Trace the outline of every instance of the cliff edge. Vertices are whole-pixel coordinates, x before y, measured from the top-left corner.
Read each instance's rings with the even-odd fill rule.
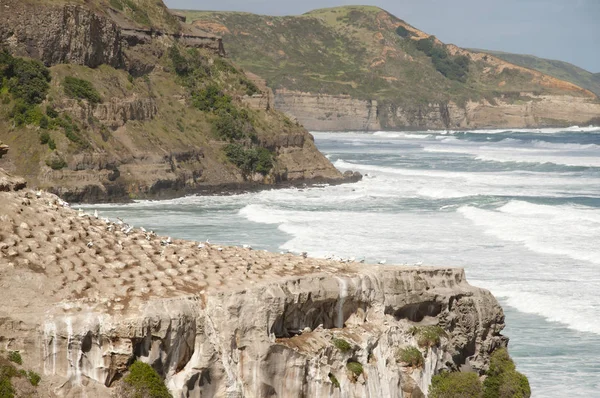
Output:
[[[463,269],[370,265],[268,253],[240,247],[224,247],[157,236],[154,232],[75,211],[53,194],[21,188],[0,192],[0,283],[5,304],[0,310],[0,339],[9,352],[18,352],[24,364],[41,374],[40,396],[95,397],[118,396],[119,386],[135,359],[151,364],[176,397],[299,397],[303,396],[362,397],[426,397],[432,377],[442,371],[471,371],[482,376],[489,367],[490,354],[508,343],[500,333],[505,324],[502,310],[490,292],[468,285]],[[421,328],[435,328],[438,337],[423,343],[418,333]],[[407,349],[416,350],[421,361],[407,361],[402,354]]]

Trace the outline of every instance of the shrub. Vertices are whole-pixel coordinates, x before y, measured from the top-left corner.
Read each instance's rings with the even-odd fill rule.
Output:
[[[190,74],[193,70],[193,68],[187,60],[180,52],[177,46],[172,46],[169,50],[168,54],[177,75],[182,76],[186,76]]]
[[[491,355],[490,366],[486,374],[487,376],[483,384],[484,393],[483,398],[527,398],[531,396],[531,392],[528,380],[524,375],[516,371],[514,363],[505,348],[502,348],[497,350]]]
[[[49,143],[49,142],[51,138],[48,132],[42,132],[40,135],[40,144],[44,145]]]
[[[333,338],[333,343],[335,347],[343,353],[350,351],[352,348],[351,344],[346,341],[346,340],[335,338]]]
[[[192,102],[193,106],[202,111],[220,111],[218,110],[230,111],[232,100],[231,96],[224,94],[216,84],[209,84],[204,88],[192,93]]]
[[[31,371],[30,370],[27,374],[27,378],[33,386],[37,386],[40,382],[41,380],[41,376],[35,372]]]
[[[15,393],[15,392],[12,386],[10,378],[5,376],[0,376],[0,398],[13,398]]]
[[[413,35],[412,34],[410,31],[409,31],[403,26],[398,26],[397,30],[396,28],[396,33],[401,37],[406,38]]]
[[[330,373],[329,372],[328,376],[334,387],[339,389],[340,388],[340,384],[338,380],[334,374]]]
[[[427,38],[416,41],[416,48],[430,57],[435,68],[448,79],[455,80],[462,82],[466,82],[468,76],[470,59],[466,56],[450,56],[444,47],[436,44],[434,35]]]
[[[483,391],[481,383],[477,374],[472,372],[457,372],[447,373],[448,372],[433,376],[431,385],[428,396],[431,398],[481,398],[483,395]]]
[[[56,149],[56,144],[55,142],[51,137],[48,141],[48,145],[49,149],[54,150]]]
[[[130,386],[134,391],[133,396],[137,397],[164,398],[170,398],[172,397],[167,388],[154,368],[147,364],[140,361],[136,361],[131,365],[129,374],[124,379],[124,383]]]
[[[6,79],[8,89],[15,100],[19,99],[30,105],[40,104],[45,98],[49,88],[49,83],[51,79],[49,69],[40,62],[35,60],[29,60],[13,57],[5,50],[0,53],[0,80]]]
[[[397,362],[401,362],[405,363],[409,366],[414,367],[422,367],[424,362],[423,356],[420,350],[416,347],[407,347],[399,349],[397,353],[396,358]]]
[[[19,365],[22,365],[23,361],[19,351],[10,351],[8,355],[8,360],[15,363]]]
[[[43,116],[38,106],[32,105],[28,103],[21,99],[17,99],[15,103],[9,114],[9,115],[14,121],[17,126],[26,125],[39,125],[42,117]]]
[[[40,128],[44,129],[48,129],[49,125],[49,120],[47,116],[46,115],[42,115],[39,121],[39,124]]]
[[[410,329],[410,333],[417,337],[418,346],[426,348],[437,346],[441,343],[441,337],[446,337],[447,335],[444,329],[439,326],[429,326],[419,327],[415,326]]]
[[[255,148],[245,149],[243,145],[234,143],[225,146],[225,153],[229,160],[233,163],[245,173],[257,172],[262,174],[267,175],[273,166],[272,154],[266,149],[261,147]]]
[[[93,104],[101,102],[101,98],[99,93],[94,87],[92,83],[86,80],[77,78],[70,76],[66,76],[63,82],[64,90],[65,94],[72,98],[79,99],[84,99],[88,101]]]
[[[46,114],[49,118],[54,119],[58,117],[59,115],[59,113],[51,106],[47,106],[46,109]]]
[[[348,362],[346,366],[349,371],[353,373],[356,377],[360,376],[364,371],[362,364],[361,364],[358,362],[350,361],[352,362]]]
[[[58,156],[54,156],[46,160],[46,165],[48,166],[54,170],[60,170],[66,167],[67,163],[63,159]]]

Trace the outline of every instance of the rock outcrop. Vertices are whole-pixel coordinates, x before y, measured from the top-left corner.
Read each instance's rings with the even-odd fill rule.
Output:
[[[134,359],[138,359],[153,365],[176,397],[300,397],[304,396],[361,397],[425,397],[433,375],[444,369],[468,368],[482,374],[489,366],[489,353],[508,343],[500,333],[505,324],[502,310],[490,292],[468,285],[463,269],[373,265],[273,254],[248,248],[225,247],[174,240],[119,222],[112,222],[71,210],[67,204],[52,194],[24,189],[0,193],[0,285],[5,303],[0,310],[0,338],[8,350],[19,350],[25,363],[42,374],[42,388],[50,396],[109,396]],[[446,333],[438,344],[418,348],[424,357],[424,365],[412,367],[398,359],[398,351],[404,347],[419,347],[412,326],[439,325]]]
[[[76,4],[55,4],[38,1],[0,0],[0,6],[3,11],[0,15],[0,43],[5,43],[13,54],[39,59],[48,65],[65,64],[78,64],[94,68],[104,64],[119,68],[127,67],[135,72],[135,53],[131,58],[127,52],[130,48],[151,43],[155,39],[165,36],[179,40],[186,46],[209,49],[224,56],[224,50],[221,38],[212,34],[188,27],[173,32],[137,25],[123,17],[112,8],[104,6],[97,9]]]

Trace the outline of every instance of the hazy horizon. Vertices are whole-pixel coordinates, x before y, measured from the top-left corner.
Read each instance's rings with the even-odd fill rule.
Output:
[[[374,5],[382,8],[428,34],[434,35],[447,44],[454,44],[464,48],[474,48],[535,56],[543,58],[568,62],[593,73],[600,73],[600,52],[593,50],[598,48],[597,41],[600,37],[600,1],[588,0],[574,0],[568,4],[561,0],[508,0],[501,2],[466,0],[447,2],[440,0],[424,0],[418,3],[405,0],[395,1],[390,0],[362,1],[326,0],[283,3],[272,0],[224,0],[217,3],[204,0],[165,0],[166,5],[173,9],[224,11],[240,11],[271,15],[299,15],[315,9],[355,4]]]

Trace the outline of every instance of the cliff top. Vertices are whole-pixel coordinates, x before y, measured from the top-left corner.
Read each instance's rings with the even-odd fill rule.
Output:
[[[120,220],[110,220],[74,210],[56,196],[45,192],[22,189],[16,192],[0,192],[0,207],[2,211],[0,227],[0,278],[7,304],[1,311],[14,314],[37,313],[40,309],[56,305],[66,311],[79,306],[98,312],[122,314],[137,310],[151,299],[199,296],[226,291],[242,290],[255,286],[307,276],[354,274],[369,269],[375,272],[386,267],[360,264],[356,262],[314,259],[290,254],[276,254],[244,247],[226,247],[204,242],[185,241],[157,235],[138,226],[129,225]],[[439,270],[435,272],[455,274],[455,283],[465,283],[463,270]],[[434,269],[405,267],[406,272],[428,273]]]
[[[487,100],[491,102],[500,97],[516,102],[522,100],[520,94],[524,92],[578,96],[597,99],[594,94],[574,84],[505,61],[492,55],[474,52],[443,43],[433,36],[414,27],[384,10],[373,6],[346,6],[315,10],[299,16],[272,17],[245,13],[221,12],[182,11],[190,24],[222,36],[231,58],[245,68],[266,79],[271,88],[336,95],[347,94],[354,98],[387,101],[400,105],[413,105],[452,100],[460,105],[470,101]]]

